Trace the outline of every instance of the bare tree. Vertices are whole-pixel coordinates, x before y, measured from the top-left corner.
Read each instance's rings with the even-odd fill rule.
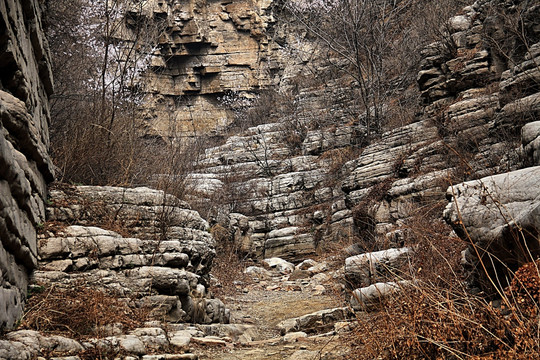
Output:
[[[414,83],[420,58],[419,53],[420,48],[440,34],[438,30],[450,14],[462,5],[462,1],[446,1],[436,2],[421,0],[321,0],[314,2],[307,2],[290,0],[284,2],[284,7],[293,18],[301,24],[310,38],[322,45],[321,52],[342,77],[352,77],[357,96],[365,113],[361,121],[366,127],[368,139],[381,132],[385,115],[384,107],[392,97],[399,97],[399,93]]]
[[[138,91],[137,76],[148,64],[148,57],[165,25],[151,17],[134,19],[129,15],[145,6],[146,1],[103,0],[99,1],[77,0],[48,0],[46,18],[48,26],[47,30],[53,59],[53,72],[57,88],[51,100],[51,138],[53,158],[60,169],[59,180],[93,184],[132,184],[142,172],[136,168],[142,166],[148,140],[141,140],[142,131],[138,117],[138,107],[141,95]]]

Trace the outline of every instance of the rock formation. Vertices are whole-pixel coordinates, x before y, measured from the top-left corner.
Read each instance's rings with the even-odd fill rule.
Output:
[[[449,188],[447,194],[451,202],[447,207],[444,214],[447,221],[452,225],[459,236],[472,243],[463,255],[463,264],[470,274],[470,282],[479,289],[491,293],[498,287],[507,287],[515,272],[523,265],[536,259],[540,254],[539,230],[540,226],[540,196],[537,185],[540,177],[540,167],[536,166],[467,182]]]
[[[272,1],[263,0],[221,1],[192,0],[181,2],[156,0],[134,5],[127,9],[122,24],[125,28],[117,32],[126,41],[137,41],[138,27],[142,22],[152,22],[159,27],[159,38],[153,40],[156,44],[150,55],[149,65],[140,82],[141,89],[145,94],[143,117],[147,125],[147,134],[169,137],[191,136],[209,133],[229,124],[232,119],[230,107],[254,96],[254,92],[273,83],[275,74],[282,71],[274,50],[280,47],[270,37],[271,29],[275,21],[272,14]]]
[[[365,148],[362,128],[352,123],[336,121],[331,128],[313,129],[309,127],[290,128],[291,119],[252,127],[242,134],[228,138],[224,145],[207,150],[196,174],[191,174],[192,187],[202,197],[228,198],[228,207],[215,214],[215,220],[231,226],[233,232],[243,234],[242,245],[246,252],[265,257],[278,256],[293,260],[327,246],[332,241],[358,242],[375,250],[402,246],[409,236],[407,221],[416,216],[439,218],[446,201],[445,195],[448,185],[517,169],[537,163],[538,136],[536,120],[538,112],[538,41],[537,6],[521,3],[502,7],[492,1],[478,1],[448,22],[447,32],[443,41],[431,44],[423,50],[421,68],[417,79],[423,103],[422,111],[411,124],[389,130]],[[527,42],[523,45],[523,39],[502,36],[494,24],[513,16],[524,26]],[[317,93],[317,89],[306,87],[295,100],[299,104]],[[300,111],[304,119],[317,119],[317,115],[309,117],[312,108],[308,105]],[[231,219],[246,216],[248,222],[240,228]]]
[[[48,154],[49,96],[53,90],[47,42],[42,29],[41,16],[41,2],[33,0],[5,0],[0,3],[0,46],[2,50],[0,54],[0,208],[0,304],[0,329],[12,327],[21,315],[25,299],[29,273],[37,267],[37,246],[36,229],[45,222],[45,210],[44,203],[47,191],[46,186],[53,178],[53,167]]]
[[[34,273],[33,281],[43,286],[52,285],[69,288],[82,283],[92,283],[93,287],[111,291],[118,296],[134,299],[141,306],[149,306],[156,316],[171,322],[216,323],[225,323],[229,321],[229,312],[220,300],[210,298],[209,288],[210,282],[209,273],[215,253],[215,241],[207,231],[209,225],[185,203],[160,191],[143,188],[129,188],[81,186],[50,191],[47,221],[55,223],[57,228],[39,235],[38,250],[40,258],[40,269]],[[104,226],[126,232],[124,236],[116,232],[103,229]]]
[[[321,274],[308,262],[295,266],[275,257],[295,261],[338,244],[356,243],[350,250],[360,254],[346,260],[345,274],[355,294],[351,302],[359,308],[403,287],[384,270],[402,267],[415,248],[408,248],[409,220],[423,216],[436,221],[450,197],[444,215],[458,236],[472,244],[463,256],[474,286],[487,291],[502,285],[515,269],[538,256],[538,183],[540,159],[539,103],[540,55],[539,6],[525,2],[478,1],[448,21],[443,40],[425,47],[417,80],[424,108],[411,122],[368,139],[359,119],[349,119],[339,104],[327,110],[321,96],[334,97],[345,85],[330,80],[324,89],[302,83],[290,103],[296,106],[294,114],[253,127],[208,150],[188,177],[189,199],[198,207],[208,207],[210,225],[185,203],[162,192],[143,188],[66,186],[52,190],[45,208],[46,185],[54,176],[47,152],[48,98],[52,89],[46,43],[42,35],[38,1],[6,0],[0,3],[2,38],[0,98],[0,252],[1,290],[0,328],[13,326],[21,312],[31,271],[36,284],[69,288],[85,282],[116,295],[133,306],[149,306],[154,316],[170,322],[212,323],[229,321],[230,314],[221,301],[211,297],[209,272],[215,255],[214,240],[207,230],[215,223],[222,225],[244,253],[267,260],[266,265],[279,273],[251,266],[249,273],[262,279],[288,275],[289,287],[302,289],[302,277],[315,291]],[[140,18],[146,18],[163,27],[141,85],[148,105],[144,112],[149,135],[168,136],[174,131],[189,135],[211,131],[229,122],[228,113],[218,103],[225,94],[237,102],[275,81],[274,76],[282,72],[272,39],[272,1],[192,1],[181,3],[157,0],[127,10],[122,20],[121,41],[133,41]],[[9,335],[11,342],[0,340],[0,356],[29,358],[48,346],[71,348],[75,354],[84,348],[120,348],[138,356],[147,351],[164,351],[172,345],[179,347],[201,331],[182,324],[165,329],[151,325],[125,334],[81,344],[68,339],[22,331]],[[329,328],[349,315],[346,309],[338,308],[285,321],[282,332]],[[514,36],[508,27],[507,18],[515,18],[524,37]],[[325,111],[332,122],[319,121]],[[171,130],[169,119],[178,124]]]

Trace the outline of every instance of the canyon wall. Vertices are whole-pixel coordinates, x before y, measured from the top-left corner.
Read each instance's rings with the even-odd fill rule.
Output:
[[[192,136],[211,133],[229,124],[232,119],[232,112],[227,102],[239,103],[253,98],[255,92],[279,80],[278,73],[282,72],[277,50],[281,47],[270,37],[275,20],[272,14],[272,0],[244,0],[240,1],[220,0],[193,0],[182,2],[154,0],[127,9],[118,36],[129,42],[143,40],[138,38],[140,23],[153,23],[158,38],[149,39],[155,43],[149,54],[148,66],[140,82],[140,87],[145,96],[142,116],[147,126],[146,134],[168,137]]]
[[[46,184],[53,179],[53,167],[48,154],[49,97],[53,90],[53,86],[47,42],[43,34],[41,15],[41,2],[36,0],[2,0],[0,4],[0,50],[0,152],[0,304],[0,329],[12,327],[21,315],[26,294],[29,274],[37,265],[37,238],[36,231],[45,221]]]
[[[391,128],[365,147],[364,131],[358,122],[338,120],[329,127],[308,126],[302,132],[290,127],[290,119],[251,128],[243,134],[229,138],[224,145],[207,150],[197,172],[190,177],[194,191],[203,198],[228,199],[227,205],[219,209],[213,208],[215,221],[227,225],[243,250],[261,257],[278,256],[299,260],[308,254],[332,248],[333,244],[359,243],[371,250],[402,246],[410,235],[411,221],[422,219],[440,219],[446,201],[446,190],[449,185],[521,168],[537,161],[534,144],[537,134],[532,126],[521,140],[521,128],[535,120],[538,115],[538,22],[538,6],[525,3],[503,5],[493,1],[479,1],[448,21],[443,39],[426,47],[422,52],[421,68],[417,79],[423,107],[410,124]],[[320,89],[305,87],[295,100],[306,105],[301,113],[315,122],[320,118],[310,100]],[[508,28],[509,24],[521,24],[524,37]],[[325,95],[333,97],[333,86],[324,88]],[[291,136],[295,146],[291,151]]]

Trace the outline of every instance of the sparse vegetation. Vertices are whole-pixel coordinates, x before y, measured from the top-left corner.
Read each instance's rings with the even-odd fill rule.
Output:
[[[114,294],[109,294],[93,289],[87,284],[82,284],[68,289],[54,286],[46,287],[40,287],[38,292],[33,292],[29,297],[24,317],[19,328],[39,330],[43,332],[63,335],[78,338],[107,336],[112,333],[112,326],[116,326],[123,330],[133,329],[140,326],[149,318],[148,311],[143,308],[137,308],[128,305],[129,299],[120,299]]]
[[[491,279],[491,285],[499,286],[494,295],[486,292],[472,291],[461,264],[462,251],[469,246],[476,246],[470,238],[464,241],[451,234],[451,228],[438,219],[446,202],[440,201],[418,207],[412,207],[400,230],[404,233],[404,245],[415,249],[406,269],[391,269],[388,281],[410,280],[412,284],[390,297],[384,298],[378,305],[377,310],[368,314],[358,313],[358,326],[350,339],[358,348],[354,358],[365,359],[535,359],[540,349],[540,340],[538,324],[540,271],[538,260],[532,262],[537,250],[530,248],[521,250],[526,254],[524,264],[514,273],[488,249],[478,249],[485,255],[480,259],[477,271],[485,271],[497,263],[505,269],[511,282],[507,284],[491,271],[483,274]],[[537,232],[520,228],[515,236],[524,238]]]
[[[448,40],[448,51],[452,53],[453,41],[441,30],[441,24],[464,5],[461,1],[426,2],[413,0],[393,1],[360,1],[341,0],[337,1],[321,1],[308,5],[302,2],[285,1],[283,6],[285,10],[314,43],[318,45],[321,58],[326,58],[329,65],[335,70],[334,77],[351,78],[351,87],[354,91],[354,96],[361,106],[355,116],[366,129],[368,139],[376,138],[388,124],[403,124],[412,120],[409,111],[415,107],[407,101],[414,97],[408,89],[413,89],[420,59],[419,50],[429,42],[443,38]],[[392,105],[388,110],[388,104]]]

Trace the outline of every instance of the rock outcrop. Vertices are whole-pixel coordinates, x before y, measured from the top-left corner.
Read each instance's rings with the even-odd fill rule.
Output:
[[[148,323],[148,327],[138,328],[123,335],[115,335],[99,338],[89,338],[84,341],[71,339],[63,336],[55,335],[48,335],[32,330],[21,330],[8,333],[5,339],[0,340],[0,358],[14,360],[29,360],[51,352],[60,355],[54,359],[69,359],[75,360],[85,355],[92,354],[122,354],[124,359],[132,359],[157,360],[164,359],[183,360],[197,360],[199,356],[191,352],[192,344],[198,344],[204,346],[220,346],[231,345],[232,340],[244,343],[251,341],[250,334],[255,333],[250,325],[202,325],[170,324],[165,330],[157,324]]]
[[[51,190],[47,212],[49,224],[55,224],[53,228],[44,230],[39,237],[38,246],[40,269],[33,274],[33,281],[43,286],[71,287],[84,283],[93,284],[93,288],[109,291],[117,296],[135,301],[135,306],[150,306],[153,316],[172,322],[213,323],[225,323],[229,321],[229,312],[220,300],[211,298],[209,273],[215,253],[215,241],[208,231],[208,224],[185,203],[173,196],[147,188],[128,188],[80,186]],[[123,233],[107,230],[102,227],[108,227]]]
[[[412,123],[385,132],[365,147],[365,132],[357,122],[347,122],[338,117],[330,128],[320,123],[319,113],[310,95],[318,94],[318,89],[306,87],[299,91],[294,103],[299,105],[300,127],[294,118],[283,118],[281,122],[265,124],[250,128],[242,134],[228,138],[224,145],[207,150],[196,173],[190,177],[194,191],[200,197],[225,199],[229,206],[215,216],[216,221],[231,224],[228,210],[246,216],[248,225],[240,229],[232,225],[231,231],[243,234],[242,245],[246,252],[263,257],[278,256],[293,260],[325,247],[332,241],[361,242],[369,251],[402,246],[407,240],[408,220],[416,216],[438,218],[446,202],[445,195],[447,185],[516,169],[537,161],[537,127],[534,122],[537,112],[537,87],[531,85],[531,79],[537,79],[538,63],[538,29],[533,15],[538,13],[537,7],[522,3],[508,7],[500,6],[491,1],[479,1],[463,9],[463,14],[449,20],[444,40],[426,47],[417,80],[424,106]],[[525,50],[517,43],[504,48],[512,52],[511,61],[505,60],[497,41],[507,41],[495,36],[493,23],[507,16],[521,16],[527,20],[524,24],[530,42]],[[524,136],[520,140],[520,132],[523,125]],[[332,93],[332,87],[328,86],[325,91]],[[523,140],[523,151],[518,150]]]
[[[52,92],[53,88],[47,42],[42,29],[41,14],[42,2],[31,0],[6,0],[0,2],[0,46],[2,50],[0,54],[0,228],[0,324],[0,330],[12,327],[21,315],[25,300],[29,274],[37,265],[37,249],[36,228],[42,225],[45,220],[46,185],[53,179],[53,168],[48,153],[48,141],[49,111],[48,98]]]
[[[498,287],[506,287],[519,267],[536,259],[540,254],[539,230],[540,226],[540,193],[537,185],[540,178],[540,167],[532,167],[463,183],[449,188],[447,194],[451,202],[446,209],[444,215],[459,236],[472,244],[464,252],[462,261],[469,274],[469,282],[478,289],[491,293]]]
[[[143,116],[147,125],[146,134],[168,137],[194,136],[209,133],[229,124],[233,116],[231,109],[254,97],[254,92],[275,82],[274,76],[282,70],[276,50],[281,47],[270,37],[275,20],[272,13],[273,2],[265,0],[215,1],[188,0],[183,2],[163,1],[150,1],[127,8],[122,23],[123,29],[116,35],[127,41],[139,41],[140,23],[151,23],[157,26],[158,39],[150,39],[156,44],[149,55],[149,65],[140,81],[141,88],[145,95]]]

